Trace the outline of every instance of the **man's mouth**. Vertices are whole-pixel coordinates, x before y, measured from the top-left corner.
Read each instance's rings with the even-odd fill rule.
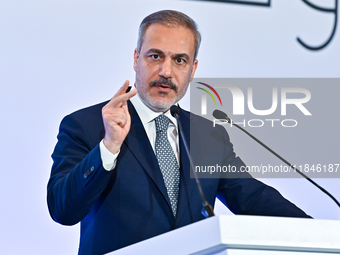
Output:
[[[155,86],[158,86],[156,87],[166,88],[173,89],[168,85],[160,84]]]
[[[174,89],[170,86],[161,84],[159,85],[153,86],[156,87],[158,91],[167,92],[171,92],[169,91]]]

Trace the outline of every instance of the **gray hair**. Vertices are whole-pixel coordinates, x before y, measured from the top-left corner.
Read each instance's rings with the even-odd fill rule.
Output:
[[[139,32],[137,44],[137,49],[139,53],[142,46],[144,36],[147,29],[150,25],[155,24],[160,24],[176,26],[182,26],[189,29],[193,32],[195,40],[195,50],[194,61],[197,57],[197,56],[201,41],[201,35],[195,22],[195,21],[185,14],[177,11],[171,10],[163,10],[151,14],[143,19],[141,23],[139,28]]]

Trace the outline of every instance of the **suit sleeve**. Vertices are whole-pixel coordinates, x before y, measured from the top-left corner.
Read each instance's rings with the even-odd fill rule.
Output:
[[[47,198],[49,210],[52,217],[55,221],[65,225],[72,225],[77,223],[84,218],[105,188],[109,180],[112,173],[105,170],[102,165],[99,146],[99,141],[94,141],[88,127],[82,124],[82,120],[72,115],[68,115],[61,122],[58,136],[58,140],[52,156],[54,162],[52,168],[51,174],[47,189]]]
[[[235,173],[229,174],[220,179],[218,191],[218,197],[233,213],[238,214],[271,216],[294,217],[303,217],[308,218],[309,216],[295,205],[286,199],[275,189],[253,178],[249,173],[239,171]],[[223,133],[224,141],[224,154],[225,156],[223,165],[235,166],[238,171],[242,166],[245,167],[245,165],[241,159],[235,155],[232,144],[230,142],[229,137],[225,129],[221,127],[221,132]]]

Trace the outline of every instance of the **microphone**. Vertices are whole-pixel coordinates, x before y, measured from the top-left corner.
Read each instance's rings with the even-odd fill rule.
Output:
[[[334,196],[329,193],[329,192],[319,185],[298,169],[267,146],[240,126],[232,122],[232,121],[228,116],[227,114],[221,111],[216,109],[213,113],[213,116],[217,119],[223,120],[227,120],[228,123],[231,123],[238,128],[248,135],[257,142],[277,157],[302,176],[327,195],[340,207],[340,204]]]
[[[176,118],[177,121],[179,121],[180,111],[179,107],[175,105],[172,105],[170,108],[170,112],[173,117]]]
[[[199,192],[202,202],[203,207],[201,212],[203,216],[207,218],[210,217],[215,216],[212,206],[209,204],[204,195],[200,181],[195,171],[194,170],[194,165],[191,158],[188,147],[187,141],[184,134],[180,120],[180,110],[178,106],[174,105],[172,105],[170,109],[171,115],[175,118],[176,118],[180,133],[181,134],[183,138],[183,142],[187,156],[189,159],[190,164],[190,168],[192,171],[194,175]]]

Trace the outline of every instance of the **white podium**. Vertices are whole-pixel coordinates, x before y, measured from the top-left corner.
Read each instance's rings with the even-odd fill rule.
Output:
[[[340,254],[340,221],[274,217],[254,216],[240,216],[227,215],[223,216],[217,216],[197,222],[129,246],[107,254],[114,255],[129,255],[133,254],[164,255],[170,255],[193,254],[197,255],[216,254],[220,255],[224,254],[233,255],[295,255]]]

